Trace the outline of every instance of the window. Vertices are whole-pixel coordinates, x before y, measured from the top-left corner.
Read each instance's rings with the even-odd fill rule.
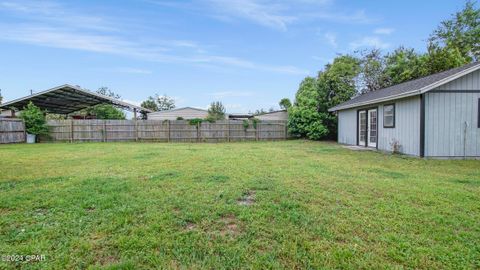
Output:
[[[383,127],[386,128],[394,128],[395,126],[395,104],[389,104],[383,106]]]

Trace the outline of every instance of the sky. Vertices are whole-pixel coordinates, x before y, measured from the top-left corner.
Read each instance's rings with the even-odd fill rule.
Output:
[[[299,84],[305,76],[313,76],[337,55],[376,47],[387,53],[401,45],[424,51],[427,38],[440,22],[464,6],[464,1],[428,0],[377,1],[317,0],[276,1],[264,0],[198,0],[184,1],[162,0],[46,1],[0,0],[0,88],[5,102],[17,98],[67,83],[91,90],[105,86],[120,94],[123,100],[137,104],[155,94],[165,94],[174,98],[178,107],[188,106],[206,108],[213,101],[221,101],[229,113],[245,113],[261,109],[278,108],[278,101],[285,96],[293,100]]]

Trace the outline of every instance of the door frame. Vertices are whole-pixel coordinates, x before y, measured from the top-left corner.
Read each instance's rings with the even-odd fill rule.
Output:
[[[355,143],[359,146],[369,147],[368,144],[368,134],[369,130],[368,121],[369,116],[368,111],[371,110],[376,110],[377,112],[376,122],[377,130],[377,138],[375,146],[376,149],[378,149],[379,131],[380,129],[378,125],[379,119],[379,106],[374,106],[376,107],[370,107],[359,109],[357,111],[357,126],[356,130],[357,136],[356,134],[357,139],[357,143]],[[361,111],[366,111],[367,121],[366,139],[364,145],[361,145],[359,140],[360,124],[360,120],[359,116]]]
[[[369,109],[367,112],[367,143],[366,141],[367,147],[373,147],[377,148],[378,142],[378,109]],[[375,125],[376,129],[375,132],[376,132],[374,145],[373,146],[370,142],[371,136],[372,129],[370,128],[372,124],[371,119],[371,113],[375,112]]]

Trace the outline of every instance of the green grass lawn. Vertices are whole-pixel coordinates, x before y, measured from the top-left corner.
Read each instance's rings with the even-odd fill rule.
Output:
[[[22,263],[0,262],[0,268],[49,269],[140,269],[151,268],[194,269],[283,268],[287,269],[348,268],[422,268],[427,269],[480,268],[480,160],[426,160],[387,155],[374,152],[355,152],[331,143],[287,141],[216,144],[119,143],[0,145],[0,255],[19,254],[45,254],[45,261]]]

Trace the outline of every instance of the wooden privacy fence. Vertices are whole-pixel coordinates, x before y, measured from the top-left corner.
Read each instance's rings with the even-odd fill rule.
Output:
[[[49,139],[53,141],[68,141],[72,142],[87,141],[105,142],[118,141],[154,141],[177,142],[210,142],[256,140],[283,140],[287,138],[288,134],[287,132],[286,121],[262,121],[255,123],[252,121],[248,121],[248,128],[243,120],[222,120],[211,123],[207,122],[198,123],[193,125],[187,120],[176,120],[174,121],[166,120],[61,120],[49,120],[48,125],[50,129]]]
[[[24,122],[20,119],[16,119],[0,118],[0,142],[1,144],[10,143],[16,143],[25,142],[26,139],[25,128]]]

